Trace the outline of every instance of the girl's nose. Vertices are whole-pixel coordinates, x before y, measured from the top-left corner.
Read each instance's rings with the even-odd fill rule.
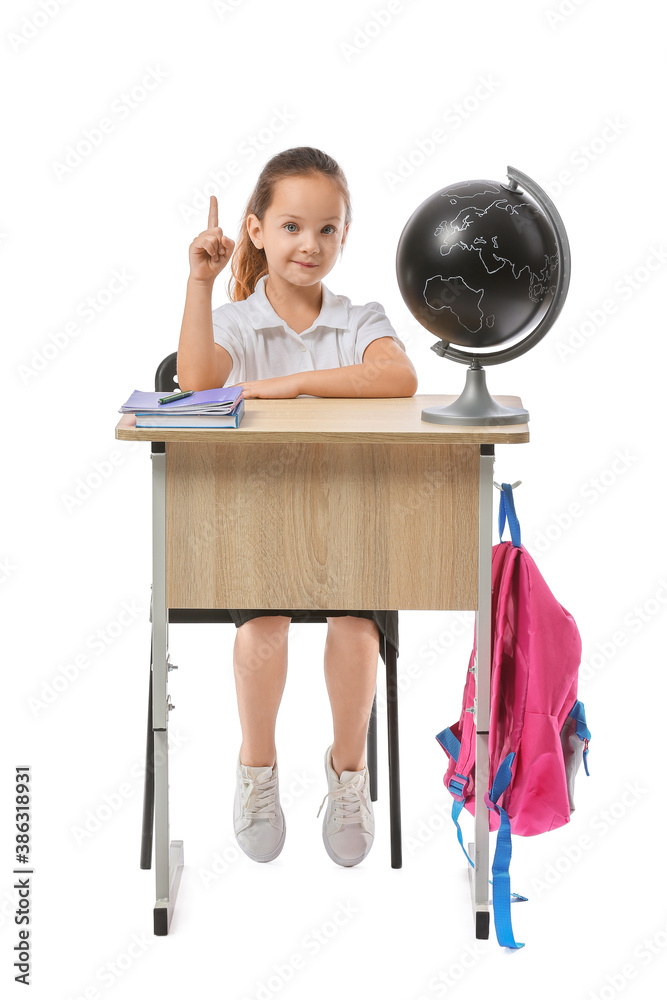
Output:
[[[319,252],[319,245],[315,235],[304,232],[302,238],[300,245],[301,250],[307,253]]]

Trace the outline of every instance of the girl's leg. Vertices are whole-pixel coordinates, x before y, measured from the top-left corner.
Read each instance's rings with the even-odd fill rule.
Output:
[[[233,652],[233,659],[239,715],[242,732],[242,744],[240,750],[240,763],[251,766],[273,766],[276,760],[275,733],[276,719],[286,680],[288,643],[288,633],[291,616],[262,616],[250,620],[237,628]]]
[[[328,630],[324,654],[324,672],[332,710],[334,734],[332,761],[334,769],[339,775],[344,770],[362,770],[365,766],[365,751],[368,726],[376,686],[379,650],[379,632],[376,623],[369,619],[350,616],[327,618]]]

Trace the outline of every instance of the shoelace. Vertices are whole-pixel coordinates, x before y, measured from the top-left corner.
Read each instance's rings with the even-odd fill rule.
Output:
[[[276,796],[276,785],[277,777],[275,773],[268,781],[260,783],[255,779],[242,776],[242,799],[241,803],[243,816],[253,818],[273,818],[277,815]]]
[[[343,824],[362,823],[368,810],[362,791],[363,779],[361,775],[347,783],[343,783],[326,793],[318,810],[317,816],[318,818],[327,798],[331,796],[333,803],[333,820]]]

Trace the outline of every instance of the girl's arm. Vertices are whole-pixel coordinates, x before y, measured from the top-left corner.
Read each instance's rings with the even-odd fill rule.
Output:
[[[225,236],[218,224],[217,198],[211,196],[209,209],[208,228],[193,240],[189,248],[190,273],[187,284],[186,299],[177,355],[177,378],[181,390],[200,390],[223,386],[231,371],[233,362],[228,352],[215,342],[212,321],[212,290],[215,279],[230,259],[235,243]]]
[[[418,382],[416,371],[405,353],[391,337],[380,337],[370,343],[364,351],[362,364],[313,371],[297,372],[289,375],[238,383],[243,389],[243,398],[293,398],[302,394],[326,397],[392,397],[413,396],[417,390]]]
[[[188,278],[186,299],[178,347],[177,362],[177,371],[178,383],[182,391],[190,389],[200,390],[211,378],[211,374],[215,369],[215,345],[212,321],[212,283],[198,281]]]
[[[409,358],[392,337],[380,337],[371,342],[365,349],[361,364],[323,370],[298,373],[300,394],[333,397],[398,397],[413,396],[419,387],[417,374]]]
[[[212,293],[213,283],[188,278],[186,300],[177,353],[177,376],[179,386],[183,392],[189,389],[200,390],[223,386],[231,371],[233,361],[228,352],[215,343],[212,320]]]

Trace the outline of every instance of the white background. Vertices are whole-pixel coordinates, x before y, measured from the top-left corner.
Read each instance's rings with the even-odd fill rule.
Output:
[[[0,976],[20,996],[14,978],[13,786],[15,766],[30,764],[33,781],[32,997],[47,998],[218,995],[228,998],[380,996],[398,1000],[469,995],[656,998],[666,973],[667,928],[662,857],[655,847],[664,827],[664,616],[667,582],[663,518],[664,266],[665,254],[663,37],[654,5],[596,0],[498,3],[238,1],[227,3],[11,1],[2,11],[3,167],[0,254],[3,274],[4,452],[2,563],[4,712],[0,785]],[[272,865],[255,865],[236,848],[232,823],[234,768],[240,737],[232,668],[233,626],[171,626],[171,732],[171,837],[184,839],[186,862],[171,933],[153,937],[154,873],[138,869],[150,630],[150,446],[115,441],[116,410],[135,388],[151,390],[157,363],[177,347],[188,272],[188,244],[206,226],[208,194],[217,193],[223,230],[236,239],[241,212],[265,161],[297,144],[318,146],[337,158],[351,186],[353,218],[345,253],[325,283],[354,302],[381,301],[419,372],[419,393],[459,393],[466,369],[436,356],[402,301],[395,279],[395,246],[407,218],[425,198],[449,183],[476,178],[504,180],[507,164],[529,174],[552,195],[572,244],[572,281],[563,313],[546,338],[521,359],[488,370],[490,392],[519,395],[530,412],[530,444],[496,447],[496,481],[523,481],[515,496],[525,545],[580,628],[584,649],[580,688],[592,733],[590,778],[578,777],[576,811],[569,826],[539,838],[515,838],[511,879],[531,900],[514,907],[518,955],[474,938],[465,864],[448,815],[451,801],[441,782],[447,761],[433,736],[457,718],[472,636],[472,613],[401,612],[399,674],[404,865],[390,869],[385,721],[380,722],[380,790],[375,847],[362,866],[340,869],[324,853],[317,810],[326,789],[322,760],[333,732],[321,665],[326,625],[291,627],[290,668],[276,733],[288,830],[284,852]],[[71,153],[87,134],[101,140],[76,162]],[[227,270],[214,290],[214,306],[226,301]],[[392,183],[401,161],[414,164],[408,177]],[[445,140],[417,155],[439,127]],[[114,273],[125,275],[123,288],[108,295]],[[242,169],[227,182],[223,173],[231,160]],[[277,109],[291,120],[271,132]],[[380,661],[377,696],[384,701],[384,672]]]

